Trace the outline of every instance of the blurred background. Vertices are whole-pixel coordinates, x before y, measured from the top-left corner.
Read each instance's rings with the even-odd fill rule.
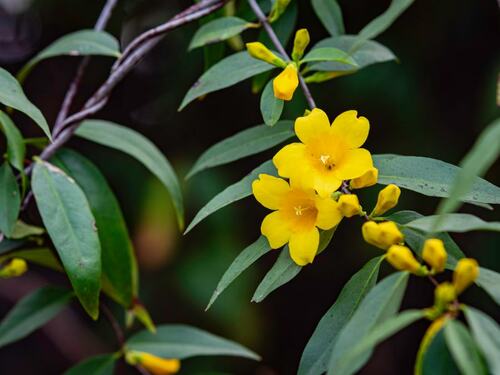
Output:
[[[73,140],[69,146],[85,154],[101,168],[118,198],[134,242],[140,267],[141,297],[156,323],[187,323],[242,343],[263,356],[261,363],[229,358],[200,358],[183,362],[183,374],[295,374],[303,349],[320,318],[332,304],[351,275],[380,251],[362,242],[359,218],[339,227],[329,248],[290,282],[259,304],[249,302],[255,289],[279,253],[269,253],[241,276],[216,302],[208,312],[203,312],[217,282],[237,254],[259,236],[260,223],[266,211],[250,197],[212,215],[184,237],[178,232],[165,190],[142,166],[124,154],[79,140]],[[417,1],[378,39],[399,57],[399,62],[380,64],[311,88],[318,105],[333,117],[346,109],[356,109],[371,121],[371,133],[366,147],[374,153],[391,153],[426,156],[458,164],[483,128],[500,114],[495,101],[500,58],[498,5],[495,0]],[[197,23],[169,33],[163,42],[116,88],[108,104],[97,117],[132,127],[151,139],[171,161],[183,183],[188,223],[210,198],[272,156],[275,150],[204,172],[185,182],[184,176],[200,154],[211,145],[243,129],[262,123],[259,110],[260,95],[252,95],[249,81],[190,104],[183,112],[176,111],[184,95],[204,70],[203,50],[186,51]],[[1,374],[58,374],[85,357],[117,349],[113,333],[104,318],[93,324],[76,303],[44,328],[27,338],[0,350]],[[74,0],[0,0],[0,65],[14,73],[38,51],[66,33],[92,27],[104,1]],[[41,62],[24,85],[28,95],[52,124],[80,59],[65,57]],[[121,0],[107,29],[124,45],[147,28],[160,24],[189,5],[191,1]],[[362,374],[411,374],[417,348],[428,323],[421,321],[379,346]],[[4,316],[17,299],[38,286],[50,282],[65,284],[65,278],[35,266],[20,279],[0,281],[0,316]],[[454,237],[466,254],[475,257],[486,267],[500,272],[500,235],[478,232]],[[347,32],[356,33],[389,5],[389,0],[355,1],[340,0]],[[85,76],[75,109],[105,80],[112,62],[109,58],[95,57]],[[431,306],[434,289],[424,280],[411,279],[402,308]],[[328,36],[313,12],[309,1],[300,0],[297,27],[308,27],[314,43]],[[424,214],[431,214],[439,201],[404,190],[398,209],[415,209]],[[464,294],[463,302],[473,301],[474,305],[500,320],[499,308],[481,289],[472,288]],[[287,106],[283,117],[293,119],[307,107],[300,94]],[[23,116],[14,118],[26,136],[38,136],[37,129]],[[484,219],[499,220],[500,214],[464,205],[463,210],[479,213]],[[372,187],[361,195],[366,207],[373,204],[380,187]],[[500,162],[485,177],[500,186]],[[32,208],[24,219],[35,223],[38,218]],[[256,40],[258,31],[243,34],[246,41]],[[118,374],[134,374],[122,364],[117,369]],[[118,315],[122,310],[108,302]],[[380,274],[391,271],[385,264]],[[227,45],[225,54],[233,53]]]

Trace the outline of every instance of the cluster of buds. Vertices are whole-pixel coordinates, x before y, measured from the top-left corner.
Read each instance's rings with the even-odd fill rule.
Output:
[[[180,361],[177,359],[165,359],[154,355],[149,353],[136,351],[128,351],[125,356],[125,359],[127,363],[133,366],[140,366],[146,370],[153,375],[171,375],[177,373],[180,369]]]

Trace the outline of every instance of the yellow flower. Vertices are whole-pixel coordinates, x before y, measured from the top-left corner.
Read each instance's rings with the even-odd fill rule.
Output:
[[[27,271],[27,264],[25,260],[20,258],[14,258],[7,264],[2,268],[0,270],[0,277],[3,278],[9,278],[21,276],[23,274]]]
[[[392,245],[388,250],[386,256],[387,261],[394,267],[399,270],[404,271],[408,271],[414,274],[421,275],[425,275],[426,271],[425,267],[420,264],[416,259],[411,251],[408,247],[399,245]]]
[[[276,66],[283,68],[287,66],[286,62],[272,52],[263,44],[259,42],[252,42],[246,44],[247,51],[251,56],[255,58]]]
[[[262,173],[252,184],[253,193],[258,202],[264,206],[274,211],[265,217],[261,226],[261,232],[268,239],[270,246],[274,249],[279,248],[289,243],[290,256],[298,265],[302,266],[312,262],[318,249],[319,241],[319,233],[318,228],[325,230],[333,228],[341,221],[342,217],[337,202],[330,198],[321,198],[312,189],[303,187],[293,182],[289,185],[285,180]]]
[[[292,54],[292,59],[295,61],[299,61],[302,57],[310,41],[310,38],[308,30],[304,28],[297,31],[295,35],[294,44]]]
[[[371,214],[371,216],[379,216],[383,214],[397,205],[401,192],[400,188],[394,184],[390,184],[380,191],[378,195],[378,199],[376,205]]]
[[[378,177],[378,169],[374,167],[372,167],[365,173],[361,176],[350,181],[350,188],[353,189],[359,189],[375,185],[377,183]]]
[[[476,260],[471,258],[464,258],[459,260],[455,268],[453,276],[453,284],[456,290],[457,294],[461,293],[476,280],[479,274],[479,268],[478,264]]]
[[[364,117],[357,117],[357,112],[353,110],[338,115],[331,126],[327,115],[322,110],[315,108],[305,116],[297,118],[295,125],[295,132],[302,143],[292,143],[282,148],[274,157],[273,161],[278,170],[279,175],[293,180],[302,180],[301,185],[308,184],[317,191],[320,196],[328,197],[340,187],[343,181],[359,177],[366,173],[373,166],[370,152],[365,149],[359,148],[366,140],[369,130],[369,121]]]
[[[403,234],[399,230],[396,224],[390,221],[379,223],[372,221],[368,221],[363,224],[362,229],[362,234],[365,241],[375,246],[385,250],[386,249],[393,245],[402,243],[404,239]]]
[[[425,241],[423,249],[422,257],[432,268],[436,272],[442,272],[445,267],[447,259],[447,254],[443,242],[439,239],[433,238]]]
[[[286,67],[273,81],[274,96],[279,99],[287,101],[291,100],[294,92],[299,84],[298,77],[297,67],[293,63],[289,63]]]
[[[140,365],[152,374],[155,375],[169,375],[177,373],[180,369],[180,361],[177,359],[166,359],[144,352],[131,351],[126,353],[126,360],[128,364],[135,365]]]
[[[362,210],[358,198],[355,194],[344,194],[339,197],[338,204],[339,209],[343,216],[349,218],[355,215],[358,215]]]

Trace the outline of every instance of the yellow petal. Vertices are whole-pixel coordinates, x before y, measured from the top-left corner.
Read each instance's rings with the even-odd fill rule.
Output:
[[[312,262],[317,252],[319,244],[319,233],[318,228],[314,227],[306,231],[302,231],[291,234],[289,246],[291,259],[295,261],[294,262],[300,266],[303,266],[307,264]]]
[[[293,64],[288,64],[284,70],[273,80],[273,87],[274,95],[277,99],[284,100],[288,101],[292,99],[294,91],[295,91],[299,83],[298,78],[297,67]]]
[[[314,139],[322,136],[330,131],[330,125],[328,117],[325,112],[318,108],[314,108],[308,115],[302,117],[298,117],[295,122],[295,131],[298,137],[303,143],[307,143]]]
[[[263,221],[261,227],[261,231],[264,236],[268,239],[270,246],[274,249],[279,248],[283,246],[289,241],[291,233],[289,227],[289,225],[284,214],[279,211],[274,211],[266,216]]]
[[[344,112],[335,118],[331,129],[332,133],[343,139],[346,144],[351,148],[357,148],[364,144],[368,136],[369,130],[369,121],[364,117],[357,117],[357,111],[353,110]]]
[[[342,159],[336,167],[335,170],[336,177],[341,180],[346,180],[355,178],[361,176],[373,167],[373,163],[371,155],[369,151],[365,149],[356,149],[347,151]]]
[[[290,190],[289,184],[285,180],[266,174],[260,174],[257,180],[253,181],[252,186],[253,194],[259,203],[261,203],[263,206],[272,210],[276,210],[280,208],[282,200]]]
[[[342,179],[337,178],[335,174],[331,173],[325,174],[327,173],[314,173],[313,177],[314,179],[314,188],[320,196],[325,198],[330,197],[332,193],[336,191],[342,184]]]
[[[298,167],[302,167],[306,165],[305,152],[305,148],[306,146],[300,143],[292,143],[285,146],[273,157],[273,162],[277,169],[280,176],[288,178],[297,173]]]
[[[337,202],[330,198],[323,198],[317,197],[315,202],[318,212],[316,220],[316,225],[321,229],[326,230],[330,229],[339,224],[342,218],[342,215],[339,209]]]

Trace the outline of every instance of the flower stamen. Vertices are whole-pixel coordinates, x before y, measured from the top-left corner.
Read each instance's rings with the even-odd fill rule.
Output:
[[[310,208],[308,207],[303,207],[300,205],[296,207],[294,207],[295,213],[295,215],[300,216],[302,216],[304,211],[308,210]]]

